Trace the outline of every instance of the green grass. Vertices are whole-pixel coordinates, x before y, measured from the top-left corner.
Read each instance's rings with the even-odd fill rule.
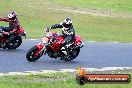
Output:
[[[114,11],[121,11],[128,12],[132,12],[132,0],[108,0],[110,1],[106,0],[64,0],[66,1],[62,0],[52,0],[50,1],[60,2],[62,3],[58,3],[63,6],[68,6],[76,8],[81,8],[79,7],[88,8],[96,8],[109,10]]]
[[[40,38],[43,34],[43,29],[48,26],[51,26],[52,24],[59,23],[65,19],[66,17],[70,17],[73,19],[73,23],[76,30],[76,34],[80,35],[81,36],[83,40],[87,40],[104,41],[111,41],[128,42],[132,42],[132,19],[127,18],[113,17],[93,16],[81,14],[71,13],[66,12],[62,11],[57,11],[52,8],[65,8],[69,7],[74,8],[98,8],[111,10],[116,11],[126,12],[126,11],[131,13],[132,7],[131,3],[132,1],[130,0],[125,1],[123,0],[108,0],[110,1],[104,0],[38,0],[18,0],[0,0],[1,3],[0,8],[0,17],[6,16],[9,11],[17,11],[19,15],[19,19],[21,24],[27,33],[27,38]],[[119,7],[121,6],[114,7],[113,4],[120,4],[124,6]],[[3,23],[5,22],[0,22],[0,25],[5,26],[9,24]],[[61,29],[55,29],[57,30],[53,30],[61,33]]]
[[[67,73],[59,73],[57,76],[57,73],[48,74],[48,73],[46,74],[37,75],[21,76],[8,76],[0,77],[0,88],[64,88],[62,87],[67,88],[130,88],[132,87],[132,83],[128,84],[86,84],[82,86],[78,84],[77,83],[75,79],[75,74]]]

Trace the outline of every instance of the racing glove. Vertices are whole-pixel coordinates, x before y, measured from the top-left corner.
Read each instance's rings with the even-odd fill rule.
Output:
[[[48,27],[44,29],[47,33],[48,32],[51,30],[51,27]]]

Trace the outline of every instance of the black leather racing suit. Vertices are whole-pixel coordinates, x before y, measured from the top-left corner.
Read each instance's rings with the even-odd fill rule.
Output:
[[[51,26],[51,29],[60,28],[62,28],[62,35],[65,39],[64,38],[64,43],[62,47],[62,51],[66,51],[67,52],[68,47],[72,45],[74,43],[75,39],[75,31],[72,25],[66,32],[65,27],[62,26],[64,25],[59,24],[55,24]]]

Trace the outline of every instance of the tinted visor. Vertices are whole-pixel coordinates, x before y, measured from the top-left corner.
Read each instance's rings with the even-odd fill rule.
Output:
[[[67,28],[71,27],[71,24],[69,24],[63,23],[62,25],[66,28]]]

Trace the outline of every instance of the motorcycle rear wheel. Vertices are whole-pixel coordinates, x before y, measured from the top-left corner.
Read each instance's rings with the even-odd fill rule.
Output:
[[[37,56],[35,55],[38,50],[37,46],[34,46],[30,49],[29,49],[26,55],[27,60],[30,62],[34,62],[40,58],[42,56],[40,55]]]

